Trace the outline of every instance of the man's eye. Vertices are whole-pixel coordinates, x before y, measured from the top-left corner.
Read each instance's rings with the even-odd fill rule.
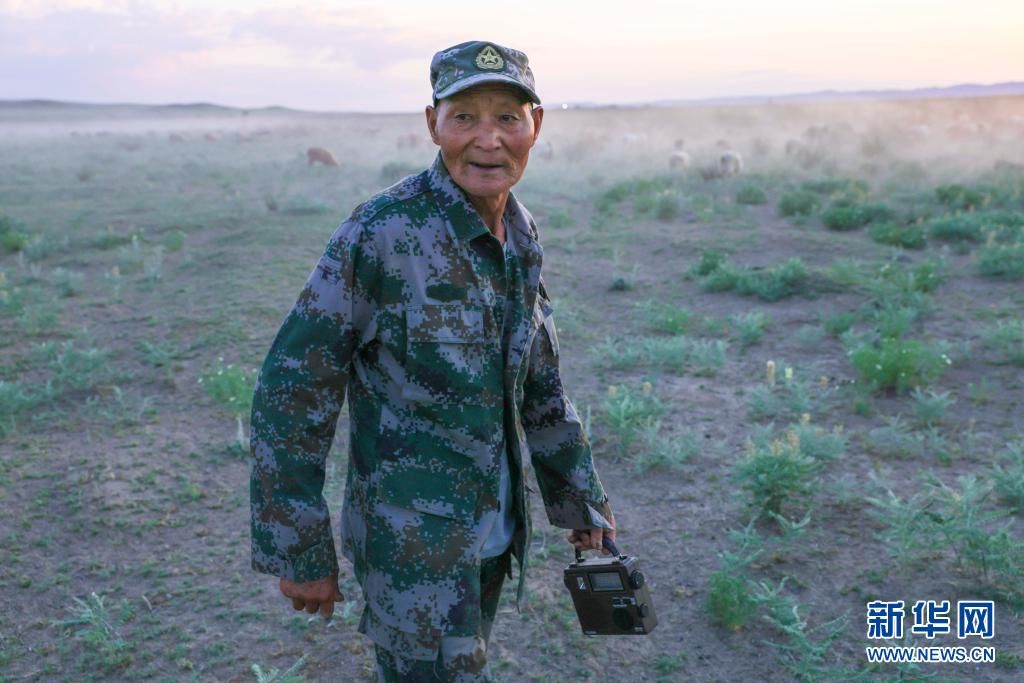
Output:
[[[467,121],[471,119],[471,116],[467,113],[458,113],[453,117],[458,121]]]
[[[505,114],[501,116],[501,120],[505,122],[513,122],[518,120],[518,117],[513,114]]]

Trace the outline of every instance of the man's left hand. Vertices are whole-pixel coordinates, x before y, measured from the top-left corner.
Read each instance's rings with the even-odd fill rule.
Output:
[[[603,539],[606,534],[610,540],[615,541],[616,532],[614,528],[610,529],[594,528],[590,529],[577,529],[572,531],[566,538],[573,546],[581,551],[592,550],[601,550],[603,554],[608,555],[611,553],[603,547]],[[615,527],[614,515],[609,515],[608,520]]]
[[[335,602],[343,601],[344,597],[338,586],[338,573],[330,576],[308,582],[298,583],[285,578],[280,578],[280,590],[283,595],[292,599],[293,609],[300,610],[305,609],[308,613],[313,614],[319,613],[325,620],[329,620],[333,614]]]

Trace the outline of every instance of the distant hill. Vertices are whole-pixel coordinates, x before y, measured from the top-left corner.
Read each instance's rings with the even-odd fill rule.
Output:
[[[978,84],[964,84],[942,87],[931,87],[911,89],[845,91],[830,90],[778,95],[760,95],[694,99],[661,100],[636,106],[691,106],[725,104],[739,104],[777,102],[803,102],[857,100],[889,100],[985,97],[1024,95],[1024,82],[1006,82],[986,85]]]
[[[280,106],[271,106],[255,108],[241,108],[204,102],[188,103],[176,103],[152,105],[132,103],[101,103],[71,102],[45,99],[7,100],[0,99],[0,111],[14,112],[30,110],[45,110],[52,113],[67,112],[80,112],[84,110],[115,116],[119,114],[136,115],[142,113],[159,116],[164,115],[173,116],[188,115],[205,116],[209,115],[220,116],[241,116],[251,113],[280,114],[287,113],[307,113]]]
[[[853,91],[824,90],[812,92],[774,95],[758,95],[687,99],[674,99],[624,104],[589,102],[575,102],[568,105],[575,108],[604,107],[665,107],[768,103],[773,102],[801,102],[863,100],[889,100],[986,97],[1024,95],[1024,81],[989,84],[964,84],[942,87],[929,87],[914,89],[869,90]],[[17,100],[0,100],[0,112],[12,113],[32,109],[43,109],[55,114],[61,111],[88,109],[109,114],[137,115],[141,114],[178,116],[183,114],[232,116],[252,113],[275,114],[325,114],[329,113],[299,110],[277,105],[249,108],[235,107],[203,102],[152,105],[125,103],[91,103],[71,102],[43,99]]]

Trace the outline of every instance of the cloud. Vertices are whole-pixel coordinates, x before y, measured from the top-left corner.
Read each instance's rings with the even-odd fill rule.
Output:
[[[327,84],[344,93],[349,108],[388,109],[380,89],[413,82],[414,73],[426,88],[427,65],[432,49],[423,38],[388,22],[372,10],[322,11],[300,8],[288,11],[268,9],[224,12],[143,8],[134,4],[130,11],[84,8],[26,14],[0,8],[0,99],[38,97],[92,101],[175,101],[204,99],[243,106],[274,104],[329,107],[344,104],[341,97],[327,98],[321,95]],[[302,94],[298,84],[321,92],[319,99]]]

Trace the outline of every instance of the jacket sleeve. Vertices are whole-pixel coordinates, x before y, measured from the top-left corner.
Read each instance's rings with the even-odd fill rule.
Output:
[[[329,510],[322,493],[327,458],[344,398],[353,356],[359,348],[359,339],[372,316],[372,251],[364,242],[365,231],[350,219],[336,230],[275,338],[259,373],[253,398],[250,439],[251,469],[250,481],[252,568],[301,583],[337,573],[338,565],[331,529]]]
[[[558,345],[551,309],[542,283],[539,305],[544,314],[530,352],[529,366],[524,386],[522,422],[536,475],[549,520],[553,525],[567,529],[612,528],[609,502],[595,468],[590,445],[576,410],[565,394],[560,376]]]

